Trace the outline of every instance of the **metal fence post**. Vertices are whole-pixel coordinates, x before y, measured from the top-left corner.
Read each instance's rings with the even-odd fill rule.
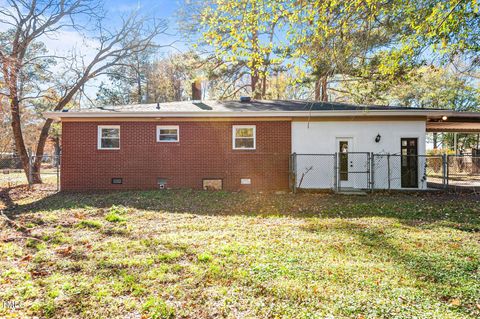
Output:
[[[371,167],[371,192],[373,192],[375,187],[375,155],[372,151],[370,155]]]
[[[442,154],[442,184],[445,189],[446,186],[446,154]]]
[[[449,183],[449,155],[447,154],[443,154],[444,158],[444,169],[445,183],[445,187],[448,187]]]
[[[387,178],[388,188],[390,191],[391,187],[391,175],[390,162],[390,158],[391,156],[389,152],[387,155]]]
[[[334,191],[339,191],[339,186],[338,169],[338,152],[335,152],[334,157]]]
[[[55,158],[56,170],[57,179],[56,177],[57,184],[57,191],[60,191],[60,163],[59,156],[57,155],[53,158]]]
[[[297,181],[296,183],[297,175],[296,171],[297,163],[297,154],[294,152],[292,155],[292,188],[294,195],[297,191]]]

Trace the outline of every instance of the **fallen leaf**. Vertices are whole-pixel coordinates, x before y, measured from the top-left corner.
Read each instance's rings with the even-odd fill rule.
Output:
[[[56,249],[56,253],[57,253],[63,256],[66,256],[70,255],[73,251],[73,247],[71,246],[67,246],[69,247],[61,247]]]
[[[450,305],[455,306],[460,306],[461,304],[461,303],[460,299],[456,298],[454,300],[453,298],[450,302]]]
[[[83,219],[85,218],[85,214],[84,214],[80,212],[75,212],[74,215],[75,218],[79,219]]]
[[[29,261],[33,258],[32,257],[31,255],[27,255],[25,256],[21,259],[22,263],[24,261]]]

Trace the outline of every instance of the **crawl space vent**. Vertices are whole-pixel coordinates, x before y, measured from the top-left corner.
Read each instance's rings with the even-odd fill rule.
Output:
[[[112,184],[123,184],[123,179],[121,178],[112,178],[111,181]]]
[[[223,184],[222,179],[203,179],[203,189],[206,190],[222,190],[223,186]]]

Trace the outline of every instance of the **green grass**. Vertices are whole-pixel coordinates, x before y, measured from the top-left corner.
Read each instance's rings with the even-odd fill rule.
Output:
[[[12,187],[20,185],[24,185],[28,184],[27,178],[23,170],[19,169],[11,170],[13,169],[0,169],[0,187]],[[57,172],[55,168],[43,168],[41,171],[41,177],[43,182],[47,184],[56,184],[57,178]]]
[[[395,195],[377,194],[361,197],[348,197],[324,194],[260,194],[190,191],[153,191],[93,194],[57,194],[30,200],[22,197],[18,206],[7,212],[20,229],[4,223],[0,227],[0,301],[19,301],[22,308],[14,310],[18,317],[65,318],[236,318],[479,318],[480,311],[480,198],[473,195],[399,194]],[[0,318],[14,312],[0,307]]]

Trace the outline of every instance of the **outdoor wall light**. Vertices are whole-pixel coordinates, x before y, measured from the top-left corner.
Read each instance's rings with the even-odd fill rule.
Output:
[[[442,120],[445,121],[449,118],[446,116],[442,116]]]
[[[381,135],[380,134],[377,134],[376,138],[375,136],[375,142],[378,143],[379,143],[381,139]]]

